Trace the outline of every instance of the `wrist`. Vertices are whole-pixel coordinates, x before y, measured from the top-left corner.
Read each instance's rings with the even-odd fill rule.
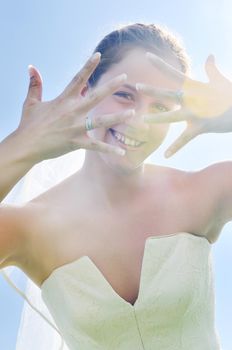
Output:
[[[0,150],[1,154],[6,152],[8,156],[8,160],[13,159],[11,160],[15,163],[19,162],[24,164],[31,168],[33,166],[37,163],[43,160],[39,158],[39,155],[33,142],[30,135],[28,135],[20,130],[16,129],[1,142],[1,146]]]
[[[5,197],[24,175],[39,161],[34,152],[33,151],[33,146],[31,148],[29,136],[28,138],[20,132],[14,131],[9,135],[2,141],[0,143],[0,201],[2,201]]]

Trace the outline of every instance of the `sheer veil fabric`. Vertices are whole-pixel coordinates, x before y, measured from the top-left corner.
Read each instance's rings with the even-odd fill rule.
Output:
[[[63,342],[62,338],[49,311],[42,299],[40,290],[22,271],[15,267],[8,267],[1,270],[3,276],[10,285],[25,299],[17,336],[16,350],[23,350],[27,349],[42,350],[46,349],[53,350],[68,350],[67,346]],[[2,203],[6,203],[10,204],[19,205],[28,201],[52,187],[82,167],[84,160],[85,150],[81,149],[67,154],[58,158],[44,161],[34,166],[17,184],[3,201]],[[19,287],[24,279],[23,290]]]

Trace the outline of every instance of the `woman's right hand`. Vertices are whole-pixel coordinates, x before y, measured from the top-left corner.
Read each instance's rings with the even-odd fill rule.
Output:
[[[42,79],[39,72],[32,66],[29,67],[30,83],[27,96],[24,103],[23,107],[21,120],[16,132],[23,136],[28,147],[30,147],[33,156],[38,161],[54,158],[64,154],[81,148],[103,152],[118,153],[120,149],[122,156],[124,151],[122,149],[89,137],[86,130],[85,123],[86,116],[88,112],[107,96],[113,93],[122,83],[126,81],[127,75],[123,74],[100,86],[92,90],[90,94],[83,96],[82,92],[89,78],[100,62],[100,54],[97,53],[91,57],[80,71],[76,75],[60,95],[51,101],[42,102]],[[122,122],[135,113],[132,109],[122,113],[103,115],[97,118],[93,119],[93,128],[110,127],[115,124]]]

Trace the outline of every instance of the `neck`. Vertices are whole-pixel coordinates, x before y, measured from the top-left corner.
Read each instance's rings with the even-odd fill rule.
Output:
[[[117,165],[114,167],[107,164],[104,161],[97,152],[87,150],[85,154],[85,160],[82,168],[79,174],[81,176],[83,183],[91,192],[93,196],[95,196],[110,205],[113,203],[118,203],[129,199],[131,200],[135,196],[143,193],[146,185],[145,173],[144,168],[145,168],[144,163],[137,168],[132,170],[125,169],[125,167],[121,168]]]

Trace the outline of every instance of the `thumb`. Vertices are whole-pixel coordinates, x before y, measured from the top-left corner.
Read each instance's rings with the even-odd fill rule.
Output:
[[[205,65],[205,69],[208,76],[210,82],[216,81],[219,80],[221,81],[222,80],[224,76],[223,75],[216,66],[215,63],[215,57],[213,55],[209,55],[206,61]]]
[[[41,101],[42,97],[42,78],[39,72],[34,66],[30,65],[28,67],[29,77],[30,75],[30,80],[27,97],[25,102],[28,104],[33,103],[40,101]]]

